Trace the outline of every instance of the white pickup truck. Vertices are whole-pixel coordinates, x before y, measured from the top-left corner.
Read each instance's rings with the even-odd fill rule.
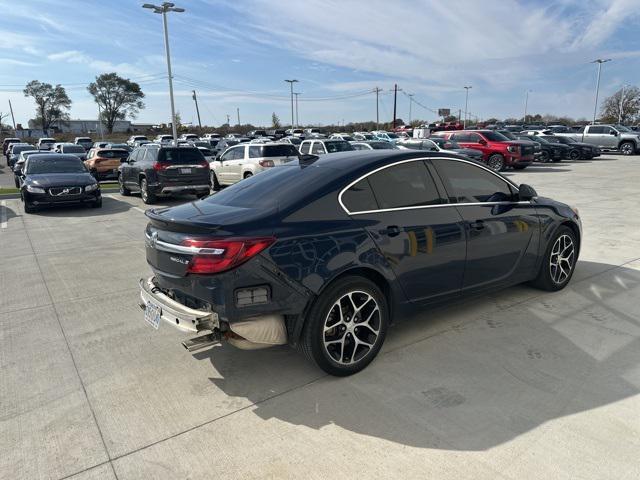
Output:
[[[550,133],[556,136],[563,136],[572,138],[579,142],[584,142],[598,147],[603,150],[617,150],[626,155],[632,155],[636,153],[640,150],[640,135],[624,126],[618,125],[585,125],[583,132],[570,131],[567,127],[563,127],[568,131],[564,131],[560,128],[551,128],[543,132]],[[535,134],[541,134],[541,132],[535,132]]]

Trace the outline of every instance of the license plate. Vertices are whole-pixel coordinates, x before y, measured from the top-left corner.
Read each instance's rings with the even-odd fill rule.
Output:
[[[144,316],[145,321],[149,323],[156,331],[159,327],[162,311],[160,307],[156,305],[151,302],[148,302],[145,307]]]
[[[190,168],[180,168],[180,173],[183,174],[190,174],[192,173],[192,169]]]

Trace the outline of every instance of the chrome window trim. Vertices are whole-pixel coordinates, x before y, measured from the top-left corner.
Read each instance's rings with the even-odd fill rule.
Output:
[[[192,255],[201,254],[220,255],[224,253],[224,249],[208,248],[191,247],[169,243],[159,240],[156,238],[152,239],[152,236],[145,232],[146,239],[145,244],[150,247],[159,250],[172,253],[187,254]]]
[[[451,160],[469,164],[486,171],[490,173],[513,187],[518,194],[519,190],[517,185],[488,168],[473,162],[458,158],[450,157],[439,157],[434,156],[430,157],[422,157],[403,160],[380,167],[361,176],[350,183],[339,192],[338,201],[343,210],[349,215],[368,214],[373,213],[430,208],[436,208],[456,206],[500,205],[515,204],[530,204],[530,201],[520,202],[488,202],[466,203],[447,203],[432,205],[427,205],[391,208],[352,212],[345,205],[342,200],[343,194],[351,187],[365,178],[380,171],[390,167],[406,163],[418,161],[433,160]]]

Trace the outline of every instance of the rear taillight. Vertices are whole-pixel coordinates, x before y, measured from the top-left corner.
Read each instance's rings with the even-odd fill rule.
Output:
[[[259,163],[260,166],[265,167],[273,167],[274,165],[274,164],[273,160],[260,160]]]
[[[153,165],[153,169],[156,171],[160,171],[165,170],[170,166],[170,164],[165,162],[156,161]]]
[[[187,268],[187,273],[202,274],[210,274],[219,273],[233,268],[245,262],[259,253],[271,245],[276,239],[272,237],[260,237],[262,238],[240,239],[216,240],[188,239],[182,242],[183,246],[194,248],[194,254]]]
[[[206,169],[210,168],[210,167],[209,163],[205,160],[202,161],[198,164],[204,168],[208,168]]]

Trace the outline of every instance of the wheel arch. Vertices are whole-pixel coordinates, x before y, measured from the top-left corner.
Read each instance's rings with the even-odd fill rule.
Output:
[[[580,229],[578,227],[574,222],[568,220],[561,223],[560,226],[565,226],[571,229],[574,234],[576,237],[578,244],[578,251],[580,251],[581,243]]]

